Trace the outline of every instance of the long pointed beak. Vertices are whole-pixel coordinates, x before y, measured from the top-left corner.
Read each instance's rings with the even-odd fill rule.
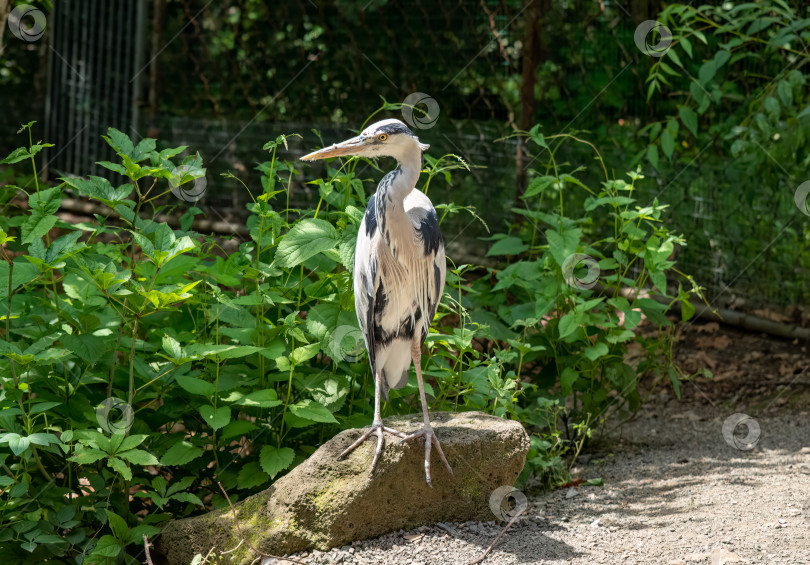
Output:
[[[309,161],[356,154],[366,147],[366,140],[359,135],[343,142],[335,144],[301,157],[301,161]]]

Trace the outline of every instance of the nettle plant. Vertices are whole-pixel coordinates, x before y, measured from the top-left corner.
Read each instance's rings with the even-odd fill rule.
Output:
[[[228,241],[191,229],[201,210],[182,201],[197,198],[206,172],[198,155],[185,155],[186,147],[159,149],[152,138],[136,143],[112,128],[105,138],[119,159],[103,163],[111,177],[63,178],[61,186],[42,188],[36,179],[36,155],[47,144],[33,143],[28,123],[29,143],[1,161],[12,166],[29,161],[34,171],[32,191],[17,187],[18,199],[7,202],[0,217],[0,509],[0,552],[16,562],[114,563],[138,561],[144,536],[154,536],[164,520],[227,505],[218,488],[220,482],[234,501],[265,487],[340,430],[369,424],[372,416],[373,381],[355,317],[351,280],[355,238],[372,184],[360,175],[376,162],[356,158],[326,163],[325,177],[311,182],[320,196],[316,209],[300,210],[290,207],[290,188],[298,168],[275,157],[291,136],[282,135],[265,145],[269,160],[260,164],[261,188],[244,187],[249,198],[246,240]],[[672,251],[679,240],[660,224],[661,206],[631,207],[634,183],[608,179],[594,192],[571,174],[560,173],[552,162],[531,184],[519,213],[545,232],[523,226],[498,236],[489,254],[509,262],[501,271],[451,264],[437,322],[428,339],[424,373],[432,410],[481,410],[522,421],[532,434],[532,449],[524,480],[532,470],[552,485],[569,479],[563,455],[576,454],[614,401],[638,407],[637,379],[647,371],[669,376],[676,388],[681,376],[671,365],[670,334],[645,339],[636,333],[643,316],[662,328],[670,325],[663,306],[650,297],[656,293],[682,305],[684,318],[692,314],[685,290],[667,294]],[[427,157],[421,189],[446,181],[468,165],[454,155]],[[99,204],[92,221],[69,224],[56,216],[66,190]],[[605,296],[570,281],[582,280],[568,256],[585,252],[598,262]],[[419,411],[414,375],[406,388],[391,392],[383,416]],[[585,209],[572,217],[563,197],[573,185],[591,192]],[[615,225],[612,236],[586,243],[589,228],[601,224],[600,213]],[[636,366],[623,361],[629,344],[637,342],[646,354]],[[469,209],[449,204],[436,206],[442,219]],[[547,142],[535,131],[530,137],[543,148]],[[180,218],[175,222],[156,221],[156,216]]]
[[[166,519],[228,504],[219,493],[218,481],[235,501],[257,490],[308,455],[339,430],[371,422],[373,385],[354,312],[351,279],[354,243],[367,198],[356,160],[327,168],[328,178],[314,181],[321,199],[314,210],[290,209],[289,197],[295,166],[276,159],[276,149],[290,138],[282,135],[265,146],[270,159],[258,166],[263,175],[260,190],[248,190],[248,238],[225,250],[226,241],[190,229],[200,209],[190,205],[173,225],[154,220],[178,205],[169,194],[197,195],[205,172],[198,154],[180,158],[186,147],[159,150],[151,138],[136,143],[112,127],[105,138],[118,156],[118,162],[101,162],[112,177],[62,178],[62,185],[44,189],[36,179],[36,155],[49,144],[33,143],[28,123],[29,145],[14,151],[1,162],[10,166],[29,161],[34,170],[33,190],[16,189],[25,198],[6,202],[0,222],[0,424],[1,552],[16,562],[116,563],[137,561],[143,535],[154,536]],[[55,215],[67,190],[99,204],[93,221],[69,224]],[[428,159],[425,187],[433,180],[450,181],[449,172],[466,165],[454,156]],[[418,408],[415,382],[391,396],[385,413],[406,413]],[[449,346],[436,348],[434,359],[452,353]],[[459,397],[445,384],[441,390],[449,397]],[[459,210],[444,206],[444,215]]]
[[[700,287],[688,276],[675,270],[674,252],[686,242],[667,228],[662,219],[666,207],[656,199],[642,206],[633,195],[644,176],[631,170],[625,179],[610,178],[601,156],[592,144],[567,134],[544,137],[537,126],[523,134],[548,156],[545,162],[538,158],[533,177],[522,197],[523,204],[512,211],[525,220],[515,223],[509,233],[495,235],[488,256],[508,261],[506,268],[490,269],[473,283],[467,297],[475,321],[486,325],[493,342],[487,351],[497,363],[488,364],[488,372],[499,365],[512,394],[504,395],[494,414],[512,413],[534,431],[529,463],[545,473],[544,480],[552,484],[567,480],[567,470],[592,432],[614,414],[623,419],[634,416],[642,401],[638,383],[646,374],[654,377],[652,389],[663,379],[669,381],[679,397],[681,381],[696,376],[684,374],[671,360],[675,326],[666,313],[679,306],[681,320],[689,320],[695,313],[690,297],[704,298]],[[583,167],[573,169],[555,157],[565,142],[581,143],[595,152],[602,180]],[[647,331],[641,334],[638,326],[645,320]],[[567,469],[561,457],[570,454]]]

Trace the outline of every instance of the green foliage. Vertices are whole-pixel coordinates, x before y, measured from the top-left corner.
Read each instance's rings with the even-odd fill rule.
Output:
[[[112,127],[105,138],[121,161],[103,165],[125,179],[63,177],[61,186],[36,189],[28,195],[29,210],[0,219],[1,262],[0,423],[1,552],[21,562],[109,563],[134,562],[130,554],[167,519],[226,504],[216,486],[219,481],[235,501],[269,484],[341,429],[371,423],[373,385],[354,311],[351,278],[354,243],[368,195],[357,172],[361,159],[326,164],[326,177],[312,182],[321,197],[314,210],[291,210],[287,201],[295,166],[276,160],[276,149],[288,141],[284,134],[267,145],[260,193],[249,192],[248,241],[223,241],[190,229],[199,209],[190,206],[174,226],[153,219],[171,210],[164,196],[206,174],[198,155],[180,156],[186,148],[158,149],[154,139],[134,142]],[[494,237],[490,255],[508,260],[503,270],[452,265],[435,325],[427,339],[426,388],[433,410],[481,410],[522,421],[533,434],[528,470],[555,484],[568,480],[565,458],[571,461],[616,400],[632,411],[639,407],[638,378],[648,372],[680,381],[668,357],[668,334],[644,339],[634,332],[644,316],[658,329],[671,325],[655,295],[683,304],[688,318],[688,293],[668,281],[674,247],[683,242],[660,224],[662,205],[636,206],[632,195],[642,175],[631,173],[629,183],[609,178],[594,192],[576,174],[559,172],[553,160],[532,181],[517,212],[528,221]],[[55,216],[67,188],[107,207],[93,222],[67,224]],[[585,252],[597,260],[605,295],[576,286],[583,276],[569,257]],[[453,154],[427,160],[423,187],[468,165]],[[413,373],[405,388],[391,392],[385,415],[419,410]],[[602,216],[614,224],[613,236],[587,244],[587,229]],[[565,194],[576,187],[590,194],[582,211],[564,214]],[[636,366],[623,361],[632,341],[646,352]],[[5,159],[35,161],[29,126],[29,146]],[[467,208],[440,204],[441,220]],[[547,143],[534,129],[530,135],[542,148]]]
[[[645,206],[636,199],[637,186],[645,177],[638,172],[627,173],[628,180],[610,178],[600,155],[596,153],[604,174],[599,188],[593,190],[583,168],[566,171],[554,158],[565,141],[582,141],[567,135],[543,136],[536,127],[525,134],[549,160],[539,166],[514,214],[526,218],[506,234],[494,235],[489,255],[506,256],[512,259],[503,269],[489,269],[486,275],[476,280],[467,296],[472,320],[487,326],[485,334],[497,340],[488,353],[511,369],[504,375],[510,388],[493,386],[498,396],[490,406],[493,414],[515,416],[536,431],[529,460],[552,483],[566,476],[560,456],[570,451],[577,453],[594,428],[614,413],[626,418],[637,411],[642,401],[637,384],[643,375],[653,375],[656,383],[664,379],[671,382],[677,395],[682,378],[690,378],[671,363],[672,324],[666,312],[678,304],[683,321],[695,314],[690,295],[702,297],[700,288],[687,276],[688,291],[675,278],[673,254],[685,241],[662,224],[664,206],[654,199]],[[642,320],[658,329],[653,337],[643,337],[637,329]],[[600,224],[613,227],[607,235],[588,241],[585,234],[602,232],[594,227]],[[631,348],[640,352],[633,361],[629,355]],[[520,378],[529,371],[532,379]],[[583,202],[578,191],[587,194]],[[497,365],[489,363],[488,373]]]
[[[771,305],[803,303],[810,299],[806,282],[810,261],[810,232],[796,200],[798,187],[807,180],[810,161],[810,94],[807,67],[810,57],[805,47],[810,39],[810,23],[805,9],[780,0],[755,3],[690,6],[676,3],[665,8],[658,18],[672,29],[673,41],[665,55],[652,63],[648,77],[649,91],[664,93],[668,101],[658,116],[639,131],[648,141],[648,158],[660,150],[670,163],[649,161],[673,180],[666,184],[670,201],[693,200],[695,206],[685,206],[672,220],[691,234],[691,248],[684,251],[684,263],[709,265],[712,271],[721,273],[725,283],[720,294],[738,294],[752,306],[768,301]],[[658,69],[669,64],[666,81]]]

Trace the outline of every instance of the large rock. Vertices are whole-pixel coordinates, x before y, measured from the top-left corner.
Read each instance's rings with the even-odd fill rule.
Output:
[[[450,476],[433,448],[431,467],[433,488],[425,480],[423,438],[396,445],[397,438],[386,434],[386,448],[372,476],[368,472],[376,443],[374,436],[341,461],[336,457],[363,432],[357,429],[343,431],[321,447],[310,457],[268,489],[235,504],[241,530],[252,546],[265,553],[283,555],[311,548],[326,550],[355,540],[373,537],[395,530],[446,521],[495,520],[489,501],[491,493],[498,487],[513,485],[523,467],[530,440],[520,423],[476,412],[448,413],[431,413],[431,421],[454,473]],[[216,553],[233,549],[241,541],[231,511],[227,509],[168,523],[160,536],[157,549],[174,565],[188,565],[197,552],[206,555],[213,546]],[[386,425],[407,433],[418,430],[422,424],[421,413],[385,419]],[[243,542],[237,550],[224,556],[223,563],[250,564],[257,556]]]

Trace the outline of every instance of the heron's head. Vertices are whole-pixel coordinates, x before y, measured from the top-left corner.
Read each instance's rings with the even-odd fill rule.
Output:
[[[368,157],[390,156],[395,158],[400,162],[406,162],[418,156],[420,164],[422,153],[428,149],[429,145],[421,143],[416,135],[402,122],[396,119],[388,119],[370,125],[357,136],[306,155],[300,159],[309,161],[334,157],[354,155]]]

